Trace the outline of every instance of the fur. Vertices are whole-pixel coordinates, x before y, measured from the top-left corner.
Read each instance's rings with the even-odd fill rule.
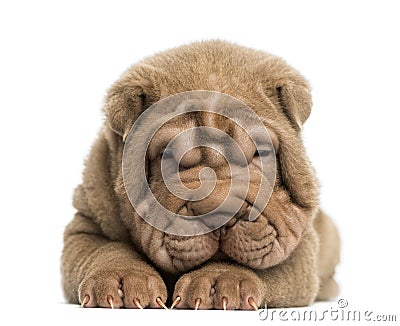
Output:
[[[222,308],[222,298],[227,298],[227,309],[251,309],[248,298],[253,298],[257,306],[286,307],[307,305],[318,299],[324,300],[337,296],[338,288],[333,278],[335,267],[339,260],[339,238],[334,224],[318,207],[318,184],[302,143],[301,129],[311,112],[312,103],[309,85],[301,75],[281,59],[269,54],[222,41],[207,41],[194,43],[156,54],[130,67],[110,89],[106,98],[104,109],[106,119],[86,162],[82,184],[75,190],[73,204],[77,211],[74,218],[65,230],[62,263],[63,286],[66,298],[70,303],[79,303],[87,296],[86,307],[110,307],[110,297],[114,307],[138,308],[133,299],[138,299],[142,307],[159,307],[156,298],[168,303],[181,296],[176,308],[195,308],[197,298],[201,299],[200,309]],[[265,210],[255,222],[239,220],[224,229],[225,234],[213,232],[195,237],[170,236],[150,226],[135,212],[128,199],[122,179],[122,154],[125,139],[132,125],[140,114],[155,102],[171,95],[192,90],[208,90],[226,93],[244,102],[258,114],[272,135],[278,164],[278,174],[273,193]],[[150,152],[158,144],[151,144],[148,162],[152,177],[150,185],[161,202],[176,212],[180,201],[168,193],[162,183],[157,163],[158,157]],[[209,152],[200,154],[194,152],[186,160],[191,168],[184,172],[190,181],[196,173],[197,163],[210,166],[219,164],[216,156]],[[212,125],[224,130],[226,122],[204,114],[194,119],[178,123],[182,128],[191,125]],[[255,171],[249,193],[255,192],[259,176]],[[217,185],[220,193],[224,192],[226,185],[221,182]],[[214,203],[206,202],[201,209],[211,207]],[[244,142],[243,148],[251,152],[249,145]],[[240,130],[235,130],[240,140]]]

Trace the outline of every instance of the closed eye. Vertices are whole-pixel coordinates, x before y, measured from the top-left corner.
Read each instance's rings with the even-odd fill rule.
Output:
[[[254,157],[261,157],[268,156],[271,152],[271,150],[269,149],[257,149],[254,154]]]
[[[160,154],[162,159],[169,159],[174,158],[173,152],[171,148],[167,148],[160,152]]]

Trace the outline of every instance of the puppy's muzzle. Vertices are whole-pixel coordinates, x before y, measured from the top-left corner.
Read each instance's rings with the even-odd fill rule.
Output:
[[[250,209],[250,204],[244,199],[232,195],[222,199],[221,193],[226,192],[223,190],[216,190],[216,195],[209,196],[200,201],[188,202],[182,207],[178,213],[185,216],[189,219],[196,219],[200,216],[204,215],[206,217],[200,217],[202,222],[211,229],[214,229],[216,225],[221,225],[221,220],[227,221],[222,227],[231,227],[236,223],[238,219],[244,219],[248,218]],[[223,210],[217,208],[222,204],[225,206]],[[212,215],[206,215],[206,214],[216,210]],[[240,209],[230,209],[238,207]],[[248,189],[244,189],[243,192]]]

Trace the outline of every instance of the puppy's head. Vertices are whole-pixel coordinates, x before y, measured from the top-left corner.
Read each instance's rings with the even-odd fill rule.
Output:
[[[218,227],[193,235],[183,235],[176,232],[179,227],[174,221],[163,222],[162,218],[144,196],[136,209],[132,207],[124,184],[122,166],[118,174],[115,190],[120,200],[123,220],[131,232],[132,239],[151,260],[161,268],[173,272],[188,270],[210,259],[231,259],[253,268],[264,268],[280,263],[293,251],[310,224],[317,208],[317,188],[313,173],[305,154],[301,140],[300,131],[311,110],[311,98],[308,84],[299,74],[279,58],[260,52],[220,41],[211,41],[192,44],[158,54],[131,67],[111,89],[106,100],[105,110],[107,123],[121,149],[129,139],[131,129],[141,114],[157,102],[183,92],[204,90],[221,93],[238,100],[230,102],[203,98],[194,102],[184,100],[177,104],[185,108],[195,106],[197,110],[190,110],[168,120],[154,133],[144,154],[145,178],[152,193],[160,204],[171,212],[185,216],[189,219],[209,213],[224,202],[224,207],[235,206],[235,213],[220,226],[211,221],[219,220],[218,211],[209,221]],[[243,167],[244,161],[250,178],[238,185],[238,189],[245,188],[244,196],[236,196],[230,192],[232,185],[239,177],[232,174],[225,156],[211,146],[195,146],[196,139],[201,137],[190,131],[200,127],[206,127],[221,131],[235,141],[243,155],[241,163],[235,165]],[[189,192],[202,187],[201,176],[202,170],[210,167],[213,171],[213,188],[207,195],[194,200],[188,197],[176,195],[165,182],[165,172],[175,167],[179,179]],[[224,115],[217,113],[219,109],[246,115],[238,103],[244,104],[256,114],[268,132],[261,151],[254,142],[259,127],[244,116],[245,126],[241,126]],[[267,205],[260,208],[256,200],[265,171],[260,167],[263,160],[274,163],[274,179],[271,185],[272,195]],[[248,219],[252,208],[258,209],[256,218]],[[168,146],[177,136],[186,132],[185,137]],[[120,149],[115,160],[121,162],[123,153]],[[134,142],[140,143],[145,139],[136,135]]]

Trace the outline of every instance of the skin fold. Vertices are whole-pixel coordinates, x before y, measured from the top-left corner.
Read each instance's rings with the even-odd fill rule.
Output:
[[[338,287],[333,277],[339,258],[340,241],[334,224],[318,206],[318,184],[302,143],[301,130],[311,111],[312,104],[309,85],[300,74],[281,59],[263,52],[220,41],[194,43],[156,54],[130,67],[110,89],[106,98],[104,109],[106,120],[86,161],[82,182],[74,192],[73,204],[77,211],[64,233],[64,247],[62,255],[62,277],[65,296],[69,303],[79,303],[86,307],[161,308],[164,303],[179,308],[204,309],[251,309],[264,306],[277,307],[307,306],[316,300],[327,300],[338,295]],[[160,129],[150,144],[146,160],[149,185],[158,201],[173,212],[185,215],[198,215],[211,210],[221,202],[229,189],[226,162],[210,149],[197,149],[187,153],[182,162],[181,180],[189,188],[196,188],[199,184],[198,176],[200,168],[208,166],[214,169],[218,179],[215,191],[199,203],[186,202],[170,193],[163,183],[160,168],[160,152],[174,134],[194,126],[210,126],[231,134],[239,144],[249,162],[250,176],[249,190],[245,202],[237,214],[224,226],[207,234],[186,237],[167,234],[151,226],[139,216],[130,203],[124,186],[122,174],[122,155],[125,141],[130,128],[141,113],[154,103],[171,95],[192,90],[207,90],[225,93],[242,101],[259,116],[270,133],[277,162],[277,175],[270,201],[255,221],[246,220],[246,215],[254,200],[261,177],[254,146],[241,129],[220,116],[208,113],[185,115],[169,122]],[[152,207],[147,207],[147,213],[152,214]]]

